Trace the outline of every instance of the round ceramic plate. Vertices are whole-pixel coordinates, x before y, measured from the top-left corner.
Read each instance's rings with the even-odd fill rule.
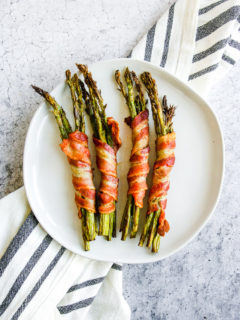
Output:
[[[76,206],[74,200],[74,189],[72,185],[71,171],[66,157],[59,147],[61,141],[57,125],[48,105],[44,101],[38,109],[31,122],[26,139],[24,154],[24,182],[29,202],[35,215],[45,230],[64,247],[82,256],[99,260],[123,263],[145,263],[160,260],[172,254],[184,246],[200,231],[215,208],[220,192],[223,177],[224,161],[223,140],[219,124],[214,113],[205,101],[188,86],[164,70],[149,63],[128,59],[118,59],[96,63],[89,68],[97,82],[107,107],[106,112],[108,116],[112,116],[119,122],[122,145],[118,153],[119,198],[117,206],[118,220],[118,229],[126,201],[128,185],[127,180],[127,174],[129,167],[129,158],[132,146],[130,129],[124,122],[124,118],[129,116],[128,109],[123,98],[116,88],[114,73],[116,69],[123,71],[126,66],[135,71],[138,76],[145,71],[149,71],[156,80],[160,96],[167,95],[169,103],[178,106],[174,120],[174,128],[176,132],[176,162],[170,176],[170,187],[166,215],[171,227],[170,231],[161,241],[159,252],[155,254],[145,247],[138,247],[140,231],[135,240],[128,237],[126,241],[121,241],[121,236],[119,232],[116,238],[109,242],[102,237],[97,237],[96,241],[91,242],[91,250],[86,253],[83,249],[83,245],[81,229],[81,222],[78,218]],[[51,92],[57,101],[64,107],[70,120],[73,121],[71,100],[69,90],[64,81]],[[151,110],[150,112],[150,164],[152,168],[155,157],[155,134]],[[87,121],[90,151],[94,168],[95,184],[99,184],[99,175],[96,168],[94,147],[92,141],[92,133],[89,122]],[[145,220],[146,206],[145,200],[145,206],[141,213],[140,226],[141,231]],[[148,178],[148,184],[151,184],[151,171]]]

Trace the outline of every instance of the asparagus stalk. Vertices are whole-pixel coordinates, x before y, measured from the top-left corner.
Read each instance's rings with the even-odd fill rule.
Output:
[[[167,134],[173,132],[172,121],[175,111],[175,107],[172,106],[168,107],[167,102],[166,96],[163,97],[162,102],[159,98],[156,83],[149,72],[145,72],[141,75],[141,79],[145,86],[149,97],[150,98],[153,116],[156,134],[158,136],[162,136]],[[160,235],[157,230],[159,218],[161,214],[161,210],[157,210],[159,211],[151,212],[147,215],[145,225],[138,245],[142,247],[147,237],[147,247],[152,247],[152,252],[158,252],[160,245]]]
[[[87,65],[77,64],[79,71],[83,74],[84,80],[88,88],[89,93],[85,90],[84,85],[82,81],[80,81],[80,85],[82,89],[83,93],[83,97],[85,101],[86,106],[86,110],[90,118],[91,125],[94,132],[94,136],[104,142],[110,145],[110,146],[114,146],[114,144],[111,130],[107,123],[107,119],[105,111],[106,107],[104,104],[103,99],[100,92],[97,87],[96,83],[93,79],[91,74],[88,70]],[[116,237],[116,220],[117,222],[116,213],[116,208],[115,211],[108,214],[100,214],[99,229],[99,235],[107,236],[107,239],[110,241],[112,237]]]
[[[146,103],[143,92],[141,84],[134,71],[130,71],[127,67],[124,74],[124,76],[127,88],[125,89],[120,77],[121,77],[119,69],[115,71],[115,79],[118,85],[118,89],[122,94],[125,99],[127,105],[129,109],[131,120],[133,120],[138,114],[146,109]],[[140,213],[140,208],[135,205],[134,199],[132,195],[128,195],[128,197],[122,219],[120,230],[122,233],[122,240],[126,240],[129,231],[129,227],[131,226],[130,235],[131,238],[135,238],[138,230],[139,219]],[[134,98],[134,85],[136,90],[137,94]]]
[[[77,130],[82,131],[81,124],[80,113],[79,106],[76,95],[75,91],[75,87],[73,82],[71,78],[71,74],[70,70],[66,70],[66,82],[69,87],[71,95],[73,107],[73,110],[75,122],[75,130]]]
[[[73,77],[73,81],[78,98],[79,112],[81,123],[81,127],[83,132],[85,132],[85,123],[84,114],[83,116],[84,109],[83,94],[81,89],[79,80],[77,74],[75,73]]]

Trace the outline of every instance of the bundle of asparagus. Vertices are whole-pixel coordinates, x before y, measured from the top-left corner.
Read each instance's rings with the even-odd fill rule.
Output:
[[[75,122],[75,131],[73,131],[64,111],[64,110],[49,93],[35,86],[32,86],[35,91],[46,99],[47,102],[51,105],[53,113],[57,122],[62,140],[60,146],[63,152],[67,155],[72,171],[73,183],[75,190],[75,200],[78,210],[78,214],[82,221],[82,233],[84,242],[85,250],[90,250],[90,244],[89,242],[95,239],[97,232],[97,228],[95,216],[95,195],[96,191],[93,182],[93,178],[91,166],[90,153],[88,147],[88,138],[85,133],[85,123],[83,113],[83,100],[82,98],[77,75],[75,74],[71,80],[71,74],[68,69],[66,72],[66,81],[70,89],[73,105],[73,110]]]
[[[147,247],[152,247],[152,252],[158,252],[160,244],[160,237],[165,235],[170,229],[168,222],[165,218],[165,210],[167,202],[167,192],[169,188],[169,175],[175,162],[174,149],[176,145],[175,141],[176,137],[173,127],[172,121],[175,111],[175,107],[171,106],[168,108],[166,96],[163,97],[162,104],[159,98],[156,84],[150,73],[145,72],[141,75],[141,79],[145,86],[149,96],[151,103],[152,110],[156,134],[157,135],[156,144],[156,160],[154,164],[153,173],[152,185],[149,196],[149,201],[147,217],[143,231],[140,239],[139,246],[143,246],[143,245],[147,236]]]
[[[127,124],[132,128],[132,134],[133,146],[130,159],[130,169],[127,176],[129,185],[127,201],[123,215],[120,230],[122,233],[122,240],[126,240],[130,225],[130,237],[135,239],[138,229],[140,210],[143,206],[143,201],[147,187],[146,179],[149,171],[149,167],[148,160],[150,148],[149,147],[149,140],[148,111],[146,108],[146,103],[141,84],[134,71],[130,71],[126,68],[124,76],[127,86],[127,91],[120,79],[120,73],[118,69],[115,73],[115,78],[118,85],[118,88],[124,97],[130,113],[130,117],[126,119]],[[136,91],[136,95],[134,97],[134,90]]]
[[[82,81],[80,83],[86,106],[86,111],[89,115],[91,124],[94,134],[93,140],[95,145],[97,157],[96,158],[97,166],[101,174],[101,181],[98,196],[98,211],[100,215],[99,234],[106,236],[109,241],[112,237],[116,237],[116,225],[117,221],[116,216],[116,203],[118,195],[117,161],[116,157],[117,151],[121,145],[121,141],[119,137],[119,124],[112,118],[107,118],[105,112],[106,106],[94,80],[86,65],[78,64],[77,66],[80,72],[83,74],[84,80],[88,88],[88,93],[86,90]]]

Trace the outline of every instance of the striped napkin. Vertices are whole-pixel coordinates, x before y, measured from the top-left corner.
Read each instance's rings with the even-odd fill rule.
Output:
[[[222,78],[232,67],[240,57],[240,0],[222,0],[218,1],[206,0],[180,0],[173,4],[170,8],[142,39],[136,47],[134,48],[129,57],[136,59],[149,61],[164,68],[186,82],[200,94],[206,96],[213,83]]]
[[[67,250],[50,237],[42,228],[31,211],[23,187],[0,200],[1,223],[0,228],[0,250],[2,257],[0,261],[0,319],[29,319],[33,320],[40,319],[65,319],[69,320],[78,319],[130,319],[130,310],[122,295],[122,266],[118,264],[91,260],[81,257]]]
[[[76,255],[64,248],[49,236],[42,228],[31,211],[25,194],[24,187],[3,198],[0,202],[1,223],[0,228],[0,319],[64,319],[71,320],[75,319],[104,320],[130,319],[130,309],[122,295],[122,266],[118,264],[90,260]],[[130,57],[149,61],[166,69],[190,85],[202,95],[206,95],[212,83],[221,78],[233,66],[240,56],[240,1],[228,0],[213,1],[205,0],[180,0],[171,7],[149,31],[132,51]]]

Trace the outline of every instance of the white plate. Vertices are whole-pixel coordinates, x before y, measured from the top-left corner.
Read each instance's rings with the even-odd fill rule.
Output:
[[[215,208],[220,192],[224,168],[224,155],[223,140],[219,124],[214,113],[204,100],[186,85],[164,70],[149,63],[128,59],[118,59],[96,63],[91,66],[90,70],[102,91],[103,100],[108,104],[107,115],[116,118],[120,125],[120,133],[123,143],[118,155],[118,173],[120,180],[119,188],[118,215],[118,227],[125,204],[128,186],[126,177],[129,167],[129,157],[131,149],[131,130],[124,122],[124,118],[129,115],[128,109],[121,95],[116,89],[114,77],[114,71],[118,69],[123,70],[127,66],[138,74],[148,70],[156,80],[160,96],[167,94],[168,102],[177,106],[176,115],[174,119],[174,128],[176,132],[176,162],[170,178],[170,186],[166,214],[171,227],[170,231],[161,241],[159,253],[154,254],[145,247],[141,248],[137,246],[139,239],[139,232],[136,239],[128,239],[124,242],[120,240],[120,234],[110,242],[101,237],[92,243],[90,252],[84,252],[81,231],[81,223],[77,216],[77,211],[74,201],[74,190],[72,185],[71,172],[66,157],[60,149],[60,136],[54,117],[46,103],[41,104],[31,122],[25,143],[24,158],[24,182],[29,202],[33,211],[43,228],[56,240],[65,247],[74,252],[83,256],[99,260],[126,263],[143,263],[156,261],[164,258],[174,253],[188,243],[201,229]],[[70,120],[72,121],[72,106],[69,91],[63,80],[51,93],[65,109]],[[150,163],[152,167],[155,157],[155,137],[151,111],[150,113]],[[93,162],[95,167],[95,153],[91,138],[92,134],[89,129],[89,143]],[[142,230],[147,205],[141,213],[140,230]],[[95,168],[95,179],[98,184],[98,174]]]

